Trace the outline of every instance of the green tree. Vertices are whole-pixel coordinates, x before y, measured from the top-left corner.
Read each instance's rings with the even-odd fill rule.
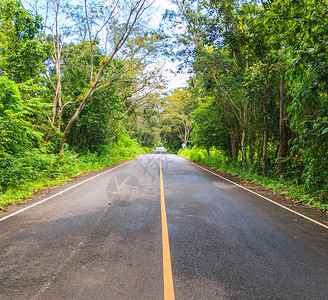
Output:
[[[164,111],[164,117],[167,121],[169,128],[177,134],[181,142],[187,145],[189,141],[190,137],[192,117],[192,112],[198,106],[197,99],[193,98],[191,93],[186,89],[176,89],[168,96],[162,101],[162,107]]]
[[[24,9],[19,1],[13,0],[0,1],[0,4],[0,61],[0,72],[2,76],[6,76],[18,83],[25,82],[31,79],[39,76],[43,68],[43,60],[47,57],[50,48],[48,44],[42,44],[37,37],[42,33],[42,18],[38,15],[33,16]]]
[[[17,181],[24,175],[24,170],[19,168],[18,159],[24,158],[25,152],[36,146],[39,146],[41,135],[28,120],[27,116],[31,115],[33,111],[23,103],[18,87],[16,83],[3,76],[0,76],[0,190],[3,190]]]

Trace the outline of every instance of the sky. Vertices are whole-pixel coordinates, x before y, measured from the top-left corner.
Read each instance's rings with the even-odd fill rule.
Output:
[[[167,90],[172,90],[187,85],[187,80],[189,79],[189,75],[185,73],[177,73],[177,68],[180,63],[179,61],[173,62],[169,60],[165,63],[166,71],[164,71],[164,75],[168,81]],[[150,24],[153,28],[157,29],[162,21],[162,16],[166,10],[176,10],[176,6],[168,0],[155,0],[153,7],[153,11],[151,17]]]

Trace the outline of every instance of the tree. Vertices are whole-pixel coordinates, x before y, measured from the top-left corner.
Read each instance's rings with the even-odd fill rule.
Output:
[[[41,43],[36,38],[42,31],[42,18],[37,14],[34,16],[27,12],[21,5],[19,1],[13,0],[0,1],[0,46],[1,50],[0,57],[0,71],[2,76],[5,76],[17,83],[25,82],[40,75],[43,66],[42,63],[48,54],[50,49],[50,45]]]
[[[172,94],[167,97],[162,101],[162,105],[164,112],[164,117],[172,130],[177,134],[181,142],[187,146],[190,137],[192,116],[192,111],[198,106],[197,100],[193,98],[190,92],[186,89],[175,89]]]
[[[60,145],[61,152],[63,150],[64,144],[73,125],[84,108],[87,103],[95,92],[111,83],[113,79],[104,76],[106,70],[112,63],[114,58],[128,40],[143,14],[151,5],[147,0],[135,1],[129,1],[119,0],[114,2],[102,1],[97,3],[85,0],[82,6],[73,6],[63,3],[59,0],[54,1],[48,0],[46,6],[45,28],[50,28],[50,31],[45,31],[43,36],[45,44],[52,42],[53,46],[53,50],[51,54],[51,58],[56,76],[53,79],[48,73],[47,77],[54,92],[52,115],[51,122],[53,126],[56,122],[57,129],[60,133],[62,119],[63,109],[68,102],[64,103],[62,97],[62,71],[65,28],[61,23],[64,12],[67,12],[66,17],[71,19],[76,25],[77,30],[73,32],[85,45],[89,54],[88,69],[88,84],[74,100],[74,102],[79,102],[78,106],[69,119],[62,132],[62,137]],[[101,45],[103,53],[102,59],[97,61],[97,53],[98,49],[97,45]],[[103,40],[99,39],[104,36]]]
[[[160,113],[158,109],[158,99],[154,99],[154,103],[149,103],[150,105],[135,110],[128,120],[128,124],[127,128],[130,136],[136,139],[141,146],[152,148],[152,147],[160,145],[161,141],[160,134],[161,133],[160,126]]]
[[[216,92],[222,94],[221,99],[226,102],[228,108],[236,119],[242,131],[242,163],[245,164],[246,160],[246,142],[247,120],[248,99],[244,97],[243,84],[243,77],[245,72],[249,66],[247,56],[241,54],[244,47],[246,35],[245,28],[238,18],[233,8],[238,6],[238,1],[222,1],[225,3],[217,5],[216,1],[196,4],[192,1],[174,1],[178,6],[183,17],[187,24],[189,36],[182,40],[189,43],[192,41],[195,45],[194,53],[195,61],[193,65],[196,72],[199,70],[206,76],[212,77],[215,85]],[[234,143],[233,137],[235,133],[231,132],[232,146]],[[223,51],[222,47],[222,39],[226,47]]]
[[[39,144],[41,137],[41,133],[37,131],[33,125],[28,119],[29,115],[33,114],[33,110],[24,104],[19,91],[17,84],[13,81],[3,76],[0,76],[0,192],[5,190],[9,186],[16,183],[17,179],[24,177],[24,170],[20,168],[18,160],[23,159],[26,152]]]
[[[287,176],[297,177],[300,183],[305,183],[306,190],[314,192],[321,197],[327,197],[328,193],[326,177],[327,163],[326,157],[322,151],[326,151],[327,139],[327,126],[325,119],[327,114],[328,80],[327,68],[328,64],[328,51],[326,39],[328,33],[327,20],[328,5],[322,1],[279,1],[269,3],[266,14],[268,27],[275,26],[274,42],[283,41],[283,51],[279,54],[284,60],[284,69],[282,69],[281,92],[281,99],[288,99],[288,103],[281,103],[281,115],[286,108],[289,121],[290,129],[281,133],[291,135],[289,146],[291,146],[291,154],[281,161],[286,164]]]
[[[209,152],[212,147],[220,149],[227,153],[230,153],[234,161],[236,161],[236,150],[229,141],[231,137],[229,131],[225,130],[228,125],[227,115],[219,112],[225,111],[221,101],[218,101],[215,97],[211,97],[207,96],[206,98],[204,97],[198,108],[193,111],[193,130],[191,134],[191,138],[193,143],[197,146],[201,148],[205,148],[209,155]]]

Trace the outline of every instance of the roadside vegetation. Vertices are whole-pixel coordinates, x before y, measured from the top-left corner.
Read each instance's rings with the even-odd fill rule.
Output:
[[[67,151],[63,154],[58,155],[53,153],[49,153],[46,149],[32,149],[25,152],[23,156],[17,157],[13,157],[5,162],[5,166],[1,166],[0,176],[1,180],[1,186],[4,192],[0,193],[0,208],[4,209],[8,204],[17,203],[29,198],[37,191],[51,187],[51,186],[64,184],[71,179],[86,173],[100,170],[104,168],[146,153],[152,150],[149,148],[143,148],[133,140],[127,137],[122,136],[115,142],[109,145],[104,146],[98,152],[86,153],[80,156],[74,151]]]
[[[283,195],[285,195],[302,203],[303,204],[317,208],[324,211],[328,211],[328,205],[310,193],[305,189],[304,185],[295,183],[295,182],[287,180],[283,177],[279,177],[274,175],[264,177],[251,166],[242,167],[241,162],[233,162],[221,151],[213,148],[207,152],[207,150],[198,148],[194,146],[192,149],[180,149],[177,154],[192,161],[197,162],[214,169],[260,185],[268,188]]]
[[[165,100],[164,113],[168,114],[167,123],[174,123],[176,135],[172,139],[172,131],[166,135],[166,147],[177,152],[183,143],[190,148],[178,153],[193,160],[285,192],[305,203],[327,210],[328,206],[328,28],[328,4],[324,1],[297,1],[287,0],[265,1],[237,1],[231,0],[191,1],[174,1],[179,8],[179,12],[167,12],[166,19],[175,33],[174,38],[178,50],[175,55],[184,61],[183,67],[190,71],[191,77],[186,87],[175,92]],[[175,109],[175,116],[169,112]],[[188,120],[188,127],[184,121]]]
[[[82,5],[65,1],[43,1],[41,5],[36,1],[26,1],[6,0],[0,2],[0,208],[4,209],[8,204],[19,202],[30,197],[37,190],[62,183],[85,172],[95,171],[133,157],[151,151],[150,147],[159,143],[159,131],[154,128],[157,118],[156,92],[163,86],[157,67],[148,68],[149,64],[154,62],[154,58],[161,53],[164,36],[147,26],[145,20],[141,17],[149,8],[149,1],[118,1],[114,2],[102,1],[84,1]]]

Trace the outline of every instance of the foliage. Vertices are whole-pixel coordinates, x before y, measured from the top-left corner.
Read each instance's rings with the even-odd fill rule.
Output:
[[[38,35],[42,34],[42,18],[38,15],[33,16],[23,9],[19,1],[13,0],[8,0],[0,2],[0,47],[1,51],[0,68],[1,75],[4,75],[16,82],[23,82],[39,75],[42,68],[42,62],[48,55],[50,48],[49,44],[42,44],[37,38]]]
[[[162,136],[165,142],[166,148],[174,150],[178,150],[183,143],[186,146],[189,142],[190,138],[192,117],[192,111],[198,106],[198,102],[196,98],[191,93],[189,89],[175,89],[172,93],[166,97],[161,101],[162,117]]]
[[[194,74],[187,87],[191,93],[198,93],[200,99],[198,108],[192,111],[192,125],[191,142],[199,148],[182,152],[195,160],[200,161],[218,168],[252,176],[258,181],[276,181],[280,186],[280,179],[298,186],[297,197],[307,203],[314,203],[324,209],[328,206],[328,163],[327,159],[328,131],[327,123],[328,103],[328,46],[327,42],[328,26],[328,6],[322,1],[298,1],[288,0],[266,1],[176,1],[179,13],[167,13],[167,18],[173,29],[185,24],[185,31],[172,35],[179,48],[176,54],[186,57],[185,64]],[[302,197],[300,193],[311,195]],[[265,178],[258,177],[262,174]]]
[[[144,147],[152,148],[161,144],[161,139],[160,135],[161,131],[160,126],[160,117],[159,112],[156,106],[157,99],[155,96],[153,105],[134,111],[133,118],[130,119],[127,125],[127,129],[129,136],[138,140],[141,146]]]
[[[163,85],[159,67],[154,67],[168,37],[161,32],[148,28],[141,16],[148,7],[147,0],[132,1],[118,9],[109,1],[86,1],[84,6],[67,3],[56,6],[50,0],[47,11],[26,11],[19,0],[0,1],[0,192],[12,195],[18,186],[35,188],[44,177],[52,181],[79,173],[113,163],[110,158],[123,159],[138,154],[140,149],[129,137],[149,148],[162,145],[176,153],[183,144],[198,147],[184,152],[195,160],[265,182],[275,182],[280,186],[282,180],[298,186],[297,198],[308,203],[321,202],[321,208],[328,207],[328,59],[328,5],[323,1],[310,0],[306,1],[282,0],[271,1],[213,0],[209,1],[173,0],[179,11],[166,13],[166,19],[172,27],[171,50],[176,46],[176,57],[182,59],[192,76],[187,87],[177,89],[166,95],[155,94]],[[300,197],[300,191],[309,196]],[[65,149],[66,155],[57,152]]]
[[[117,10],[109,1],[86,1],[86,7],[73,4],[58,2],[58,6],[51,1],[46,1],[47,9],[43,12],[42,5],[30,6],[40,11],[27,11],[23,6],[24,2],[13,0],[0,1],[0,207],[30,197],[32,193],[43,187],[64,182],[73,176],[107,167],[119,161],[129,159],[145,152],[139,144],[147,146],[149,152],[155,143],[160,144],[159,133],[153,134],[152,127],[158,125],[152,100],[154,94],[148,90],[160,87],[157,70],[147,70],[147,66],[161,49],[164,37],[156,31],[150,29],[139,18],[148,6],[147,1],[133,1]],[[140,125],[139,129],[131,126],[138,118]],[[58,151],[62,146],[65,150],[65,154]]]
[[[27,119],[28,115],[32,114],[33,112],[30,108],[23,104],[17,85],[12,81],[4,77],[0,77],[0,149],[2,158],[0,163],[5,164],[5,157],[8,155],[20,155],[20,153],[26,149],[30,148],[37,142],[40,137],[39,133],[33,130],[33,127]]]
[[[0,193],[0,209],[11,203],[15,203],[28,198],[37,190],[47,188],[48,186],[62,184],[68,181],[71,177],[78,176],[84,173],[92,171],[96,171],[114,164],[121,161],[136,157],[138,155],[146,153],[136,142],[127,137],[121,136],[117,141],[106,145],[97,153],[87,152],[83,156],[79,156],[74,151],[68,151],[63,155],[50,153],[45,149],[32,149],[25,151],[23,156],[16,157],[11,155],[6,157],[7,159],[5,164],[0,167],[0,182],[2,186]]]
[[[317,198],[306,192],[305,187],[294,182],[287,181],[282,177],[279,178],[275,177],[264,177],[250,169],[242,168],[240,163],[235,163],[228,159],[224,152],[214,148],[210,150],[208,155],[207,150],[195,147],[191,149],[179,149],[178,155],[210,167],[219,171],[231,174],[239,178],[264,186],[282,194],[290,197],[303,203],[320,209],[324,211],[328,211],[328,206]]]
[[[229,153],[231,149],[229,141],[229,133],[226,129],[227,123],[226,116],[223,114],[213,114],[208,112],[214,111],[218,111],[222,110],[221,103],[215,99],[208,97],[193,113],[193,130],[191,136],[193,143],[197,146],[208,150],[213,147],[219,148],[224,150]]]

